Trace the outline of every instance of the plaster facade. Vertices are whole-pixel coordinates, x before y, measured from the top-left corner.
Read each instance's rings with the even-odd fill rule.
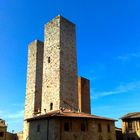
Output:
[[[123,139],[126,140],[140,140],[140,112],[135,112],[133,113],[129,113],[126,115],[122,117],[122,127]]]

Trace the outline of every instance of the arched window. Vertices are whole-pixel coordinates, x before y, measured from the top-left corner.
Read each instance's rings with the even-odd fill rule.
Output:
[[[50,103],[50,110],[53,110],[53,103]]]

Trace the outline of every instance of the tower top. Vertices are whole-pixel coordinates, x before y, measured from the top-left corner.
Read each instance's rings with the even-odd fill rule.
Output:
[[[49,23],[50,24],[56,20],[60,21],[58,22],[64,21],[68,22],[74,25],[75,27],[75,24],[61,15],[58,15],[51,20],[45,24],[46,27]]]

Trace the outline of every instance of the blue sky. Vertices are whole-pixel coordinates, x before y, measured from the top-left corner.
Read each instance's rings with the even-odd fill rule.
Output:
[[[65,0],[0,0],[0,118],[7,120],[9,131],[13,130],[17,131],[22,130],[23,124],[23,116],[26,81],[27,53],[27,45],[35,39],[39,39],[43,41],[44,28],[44,24],[59,14],[60,14],[73,22],[77,25],[77,42],[78,74],[91,80],[91,103],[92,113],[98,115],[117,119],[129,112],[140,111],[140,32],[140,9],[139,11],[140,4],[139,0]],[[116,125],[121,126],[120,120]]]

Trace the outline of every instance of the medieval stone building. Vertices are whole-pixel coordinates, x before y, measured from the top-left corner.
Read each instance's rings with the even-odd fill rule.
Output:
[[[25,102],[24,125],[24,140],[115,140],[115,127],[114,122],[115,120],[107,118],[91,115],[90,102],[90,85],[89,80],[81,77],[78,78],[77,71],[76,41],[76,37],[75,24],[74,24],[61,16],[58,16],[52,20],[45,25],[44,43],[38,40],[31,42],[28,47],[28,64],[27,73],[26,96]]]
[[[121,118],[122,120],[122,127],[123,139],[126,140],[140,140],[140,112],[132,112],[134,113],[129,113],[125,115]]]

